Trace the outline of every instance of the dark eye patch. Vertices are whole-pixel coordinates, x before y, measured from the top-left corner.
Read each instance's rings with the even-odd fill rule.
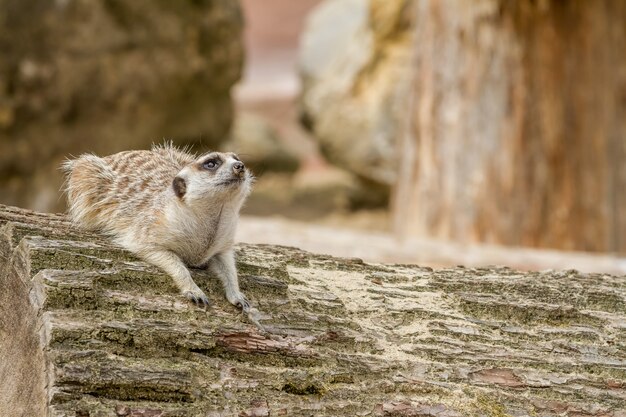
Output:
[[[211,170],[215,170],[216,169],[221,165],[222,161],[218,158],[213,157],[204,161],[201,165],[203,169]]]

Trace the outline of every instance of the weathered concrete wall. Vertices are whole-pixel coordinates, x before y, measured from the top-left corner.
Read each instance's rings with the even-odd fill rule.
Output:
[[[412,265],[377,265],[307,253],[293,248],[258,245],[240,245],[237,256],[243,289],[258,309],[264,333],[224,300],[218,281],[203,271],[193,271],[195,281],[209,293],[214,305],[205,311],[180,298],[170,278],[98,237],[73,230],[63,216],[38,214],[10,207],[0,207],[1,289],[24,286],[22,290],[1,291],[2,343],[0,347],[0,415],[21,415],[11,407],[24,402],[29,392],[6,388],[43,374],[47,385],[29,398],[33,401],[29,416],[411,416],[626,416],[626,277],[561,271],[524,273],[505,268],[460,268],[433,270]],[[12,314],[13,306],[25,306],[26,314]],[[15,363],[22,363],[22,373],[11,372]],[[43,360],[27,361],[26,356],[39,355]],[[22,358],[14,347],[23,342]],[[5,354],[12,349],[14,353],[10,362]]]
[[[417,2],[413,93],[410,115],[400,152],[402,169],[394,191],[393,217],[397,234],[446,240],[467,244],[478,242],[503,245],[626,254],[626,64],[626,29],[626,2],[606,0],[590,1],[473,0],[457,1],[422,0]]]

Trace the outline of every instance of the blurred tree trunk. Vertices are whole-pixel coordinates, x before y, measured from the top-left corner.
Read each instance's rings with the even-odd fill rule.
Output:
[[[426,0],[418,2],[416,29],[416,65],[409,126],[404,140],[401,179],[395,191],[394,210],[397,231],[408,234],[458,240],[583,250],[626,252],[626,2],[609,0],[597,1],[515,1],[495,0],[446,2]]]

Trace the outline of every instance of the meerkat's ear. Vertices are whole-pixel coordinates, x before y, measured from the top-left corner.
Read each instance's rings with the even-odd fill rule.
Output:
[[[174,179],[172,184],[174,192],[179,199],[182,199],[186,193],[187,186],[186,183],[185,179],[177,175]]]

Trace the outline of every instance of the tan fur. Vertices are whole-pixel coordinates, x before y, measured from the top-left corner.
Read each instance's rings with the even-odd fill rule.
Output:
[[[102,158],[89,154],[67,161],[63,166],[67,176],[66,187],[70,217],[80,227],[108,234],[117,243],[170,274],[184,295],[196,302],[208,303],[208,299],[193,281],[186,265],[197,267],[209,266],[222,280],[228,301],[247,310],[250,305],[239,289],[233,254],[234,234],[240,208],[250,191],[253,177],[234,154],[212,152],[198,157],[167,144],[148,151],[126,151]],[[181,196],[176,194],[175,177],[179,192],[184,191]],[[210,163],[217,164],[217,169],[210,168]]]

